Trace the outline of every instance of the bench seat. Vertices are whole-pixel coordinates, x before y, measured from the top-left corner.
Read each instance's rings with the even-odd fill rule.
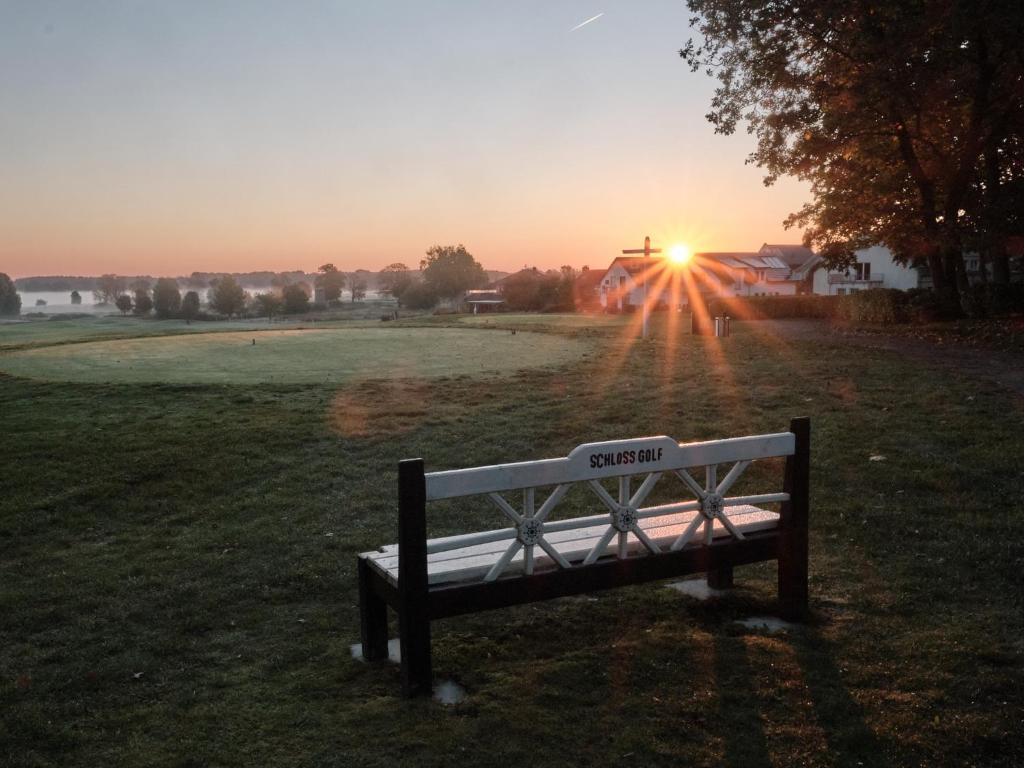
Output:
[[[514,528],[494,530],[496,535],[504,531],[508,535],[500,540],[427,554],[428,585],[436,585],[480,581],[499,559],[515,538]],[[546,533],[545,538],[573,565],[579,564],[608,529],[608,515],[594,516],[594,525],[583,528]],[[648,537],[663,550],[667,550],[700,512],[691,511],[641,519],[639,524]],[[742,534],[778,528],[779,514],[750,504],[726,508],[726,515]],[[390,544],[376,551],[361,554],[368,564],[394,586],[398,586],[398,544]],[[524,553],[521,548],[503,573],[503,577],[524,575]],[[549,556],[537,546],[535,557],[535,572],[557,568]],[[628,556],[644,555],[648,550],[631,532],[628,536]],[[730,535],[720,520],[715,519],[713,537],[725,537]],[[445,545],[460,537],[427,540],[428,553],[432,545]],[[613,539],[604,552],[605,558],[617,554],[617,540]],[[701,527],[688,546],[703,542]]]

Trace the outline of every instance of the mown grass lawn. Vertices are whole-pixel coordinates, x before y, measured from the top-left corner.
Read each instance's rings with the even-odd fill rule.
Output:
[[[1020,765],[1024,759],[1024,444],[1021,400],[983,382],[963,380],[885,353],[821,342],[774,340],[767,326],[737,324],[734,336],[721,342],[674,331],[660,317],[650,342],[624,341],[625,321],[589,326],[524,318],[520,327],[594,344],[593,354],[524,370],[437,378],[362,378],[343,384],[60,383],[0,376],[0,762],[12,765],[598,765]],[[730,596],[701,604],[656,584],[438,622],[434,632],[435,677],[463,685],[468,699],[453,707],[398,698],[397,668],[355,662],[348,647],[358,641],[355,554],[395,540],[396,461],[422,455],[431,469],[561,455],[581,442],[658,433],[688,440],[783,430],[794,414],[812,417],[811,624],[781,635],[745,629],[734,620],[773,611],[775,571],[767,565],[737,569],[737,588]],[[432,535],[496,524],[489,506],[465,502],[431,509]],[[411,321],[471,327],[475,320]]]

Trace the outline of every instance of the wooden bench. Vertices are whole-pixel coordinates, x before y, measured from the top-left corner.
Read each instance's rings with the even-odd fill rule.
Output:
[[[427,473],[422,458],[399,462],[399,543],[358,555],[362,650],[368,662],[388,658],[387,605],[398,613],[402,686],[405,696],[431,692],[430,621],[441,618],[694,573],[707,573],[710,587],[731,587],[733,566],[777,559],[780,614],[790,620],[802,620],[807,610],[809,419],[793,419],[788,432],[685,444],[664,436],[580,445],[564,458]],[[425,502],[476,495],[489,499],[509,527],[427,540]],[[752,461],[785,456],[781,491],[735,496],[727,494]],[[550,517],[571,487],[580,483],[590,490],[601,514],[557,520]],[[689,499],[645,507],[646,498],[662,477],[676,483]],[[522,491],[522,509],[517,509],[502,495],[510,491]],[[619,497],[614,498],[600,481],[617,480]],[[694,468],[703,468],[703,485],[694,476]],[[778,513],[764,508],[768,504],[780,504]],[[730,465],[719,480],[719,465]],[[542,502],[538,491],[551,488]],[[634,489],[633,478],[644,477]]]

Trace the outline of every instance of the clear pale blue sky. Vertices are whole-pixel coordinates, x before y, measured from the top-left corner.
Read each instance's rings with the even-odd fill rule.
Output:
[[[684,239],[703,250],[756,249],[764,241],[798,241],[799,233],[782,231],[781,220],[807,196],[794,181],[763,189],[759,170],[744,165],[749,136],[717,137],[704,119],[714,82],[688,70],[676,53],[690,35],[685,4],[676,0],[577,2],[263,0],[89,1],[0,0],[0,270],[16,275],[51,273],[186,273],[193,270],[314,268],[328,258],[343,268],[378,268],[394,260],[414,265],[433,243],[463,242],[488,268],[605,264],[623,247],[636,246],[647,232],[659,241]],[[605,16],[571,33],[570,27],[602,11]]]

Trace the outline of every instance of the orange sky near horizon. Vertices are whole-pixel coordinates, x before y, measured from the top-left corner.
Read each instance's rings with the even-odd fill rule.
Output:
[[[682,240],[696,250],[755,250],[764,242],[800,242],[800,232],[783,230],[782,220],[809,198],[806,186],[789,179],[765,189],[760,170],[743,163],[754,145],[748,135],[716,136],[705,119],[714,82],[688,70],[675,53],[690,35],[684,3],[661,0],[636,8],[626,2],[608,3],[603,17],[573,32],[571,26],[598,13],[589,2],[452,5],[385,0],[370,7],[312,3],[139,4],[116,1],[91,8],[61,0],[50,4],[20,4],[0,11],[0,110],[0,168],[0,270],[11,275],[187,274],[193,271],[313,270],[328,260],[344,270],[380,268],[397,260],[415,268],[430,245],[463,243],[486,268],[509,271],[524,267],[605,266],[624,248],[640,247],[646,234],[660,247]]]

